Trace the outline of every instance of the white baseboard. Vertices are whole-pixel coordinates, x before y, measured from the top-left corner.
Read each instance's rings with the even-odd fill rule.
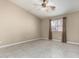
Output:
[[[24,43],[33,41],[42,39],[49,40],[48,38],[35,38],[37,39],[33,39],[24,41],[14,43],[1,46],[0,47],[0,48],[4,48],[16,45]],[[72,44],[79,45],[79,43],[75,42],[67,41],[67,43]],[[62,41],[60,40],[52,39],[55,41],[60,42]]]
[[[68,45],[69,44],[79,45],[79,43],[75,42],[67,41]],[[54,41],[61,42],[61,40],[53,39]]]
[[[9,47],[12,46],[24,43],[32,41],[39,40],[41,38],[36,38],[38,39],[34,39],[23,41],[14,43],[1,46],[0,47],[1,48]]]
[[[79,45],[79,43],[75,42],[67,41],[67,43],[77,45]]]
[[[79,45],[79,43],[75,42],[67,41],[68,45],[69,44]],[[57,39],[56,39],[51,39],[58,42],[61,42],[60,38],[59,40]],[[48,38],[40,38],[43,39],[50,40]]]
[[[61,40],[59,39],[53,39],[54,41],[61,42]]]
[[[67,41],[68,45],[69,44],[79,45],[79,43],[70,41]],[[61,40],[54,39],[54,41],[62,42],[61,41]]]
[[[55,41],[61,42],[61,40],[55,39],[51,39]],[[42,39],[49,40],[48,38],[40,38]]]
[[[39,38],[41,39],[50,40],[47,38]]]

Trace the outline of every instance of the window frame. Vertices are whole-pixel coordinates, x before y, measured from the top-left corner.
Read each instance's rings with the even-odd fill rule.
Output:
[[[52,31],[57,32],[62,32],[63,30],[63,19],[56,19],[51,21],[51,27]],[[53,22],[55,24],[52,25]],[[62,24],[59,24],[60,23]],[[54,27],[54,28],[53,29],[53,27]],[[62,29],[59,29],[60,28]]]

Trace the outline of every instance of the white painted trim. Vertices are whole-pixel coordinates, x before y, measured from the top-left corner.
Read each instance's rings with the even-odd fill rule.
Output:
[[[79,45],[79,43],[70,41],[67,41],[68,45],[69,44]],[[61,40],[53,39],[55,41],[61,42]]]
[[[55,41],[61,42],[61,40],[55,39],[51,39]],[[42,39],[49,40],[48,38],[40,38]]]
[[[48,38],[39,38],[42,39],[48,40]]]
[[[79,45],[79,43],[75,42],[67,41],[67,43],[77,45]]]
[[[79,43],[75,42],[67,41],[68,45],[69,44],[79,45]],[[54,41],[61,42],[61,40],[53,39]]]
[[[1,48],[9,47],[12,46],[24,43],[32,41],[39,40],[41,38],[36,38],[38,39],[34,39],[23,41],[14,43],[1,46],[0,47]]]
[[[69,44],[79,45],[79,43],[75,42],[67,41],[68,45]],[[59,42],[61,42],[61,40],[53,39],[52,40]],[[43,39],[50,40],[48,38],[40,38]]]
[[[54,41],[61,42],[61,40],[59,39],[53,39]]]
[[[33,41],[42,39],[49,40],[48,38],[35,38],[37,39],[33,39],[20,42],[9,44],[1,46],[0,47],[1,48],[9,47],[12,46],[24,43]],[[72,44],[79,45],[79,43],[75,42],[67,41],[67,43]],[[60,42],[62,41],[60,40],[52,39],[55,41]]]

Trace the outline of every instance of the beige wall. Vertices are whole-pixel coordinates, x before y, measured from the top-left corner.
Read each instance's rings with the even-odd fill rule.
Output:
[[[41,37],[40,36],[40,20],[34,16],[28,13],[24,10],[13,4],[7,0],[0,0],[0,45],[9,44],[23,41],[32,39],[37,38]]]
[[[41,37],[44,38],[48,38],[49,28],[49,20],[47,19],[43,20],[41,20]]]
[[[41,20],[41,34],[42,36],[40,37],[44,38],[48,38],[49,32],[49,20],[48,19],[45,19]],[[59,40],[63,37],[61,37],[62,33],[60,32],[54,32],[52,33],[53,39],[55,39]]]
[[[24,10],[13,4],[7,0],[0,0],[0,45],[2,45],[14,43],[23,41],[32,39],[36,38],[40,38],[40,33],[41,35],[41,37],[44,38],[48,38],[49,28],[49,20],[47,19],[41,20],[41,21],[37,18],[34,16],[30,14]],[[67,17],[67,37],[68,41],[77,42],[79,42],[79,12],[77,12],[70,14],[66,15]],[[54,32],[53,35],[54,33],[54,38],[60,38],[60,34],[58,34]],[[41,26],[41,32],[40,29],[40,24]],[[56,17],[60,18],[59,16]]]
[[[79,43],[79,12],[74,12],[75,13],[67,14],[67,15],[65,15],[67,17],[67,40],[72,42],[78,42]],[[42,36],[43,36],[43,38],[47,38],[48,37],[48,27],[49,25],[48,24],[49,23],[47,19],[45,19],[42,21],[43,24],[42,24]],[[54,35],[54,38],[61,38],[59,36],[61,36],[61,34],[58,33],[55,33],[55,32],[53,34]],[[51,19],[61,18],[62,16],[58,16]],[[44,31],[44,30],[46,30]],[[64,15],[63,15],[64,16]]]
[[[67,15],[67,39],[70,41],[74,42],[78,42],[79,44],[79,12],[77,12]]]
[[[60,40],[62,39],[62,32],[59,32],[53,31],[52,35],[53,39]]]

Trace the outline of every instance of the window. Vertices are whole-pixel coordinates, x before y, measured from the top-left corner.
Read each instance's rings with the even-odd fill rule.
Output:
[[[63,20],[61,19],[57,20],[53,20],[51,21],[52,31],[62,31],[62,26],[63,28],[62,23],[63,25]]]

